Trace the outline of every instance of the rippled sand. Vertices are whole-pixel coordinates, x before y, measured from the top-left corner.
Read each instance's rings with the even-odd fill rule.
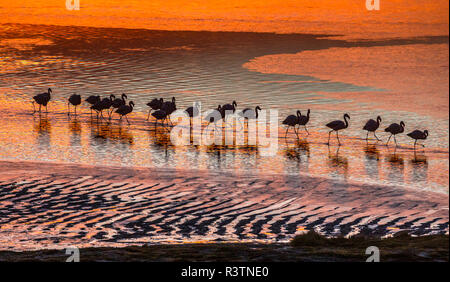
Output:
[[[347,184],[315,177],[244,173],[227,173],[209,170],[114,168],[42,163],[12,162],[0,162],[3,169],[0,179],[0,210],[1,214],[0,243],[2,249],[25,250],[47,248],[59,248],[69,245],[81,247],[104,246],[123,246],[130,243],[137,244],[163,242],[167,243],[246,240],[283,241],[312,228],[327,235],[350,235],[361,232],[367,234],[388,235],[405,229],[416,235],[443,233],[448,233],[448,198],[438,194],[397,187]]]

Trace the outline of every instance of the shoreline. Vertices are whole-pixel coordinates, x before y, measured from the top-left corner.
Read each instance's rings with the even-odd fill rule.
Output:
[[[228,261],[239,262],[363,262],[369,257],[365,253],[365,249],[370,246],[377,246],[380,250],[380,262],[449,262],[449,256],[448,250],[449,244],[449,235],[433,235],[422,237],[411,237],[402,235],[387,239],[371,238],[333,239],[325,239],[313,234],[298,237],[289,243],[223,243],[171,244],[121,247],[117,248],[100,247],[79,249],[81,262],[216,262]],[[45,250],[17,252],[13,251],[0,251],[0,262],[64,262],[70,256],[65,253],[65,249],[50,249]]]

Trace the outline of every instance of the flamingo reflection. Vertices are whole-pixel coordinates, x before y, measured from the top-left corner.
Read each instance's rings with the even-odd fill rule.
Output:
[[[329,155],[329,165],[332,170],[337,173],[344,176],[346,180],[348,176],[348,159],[345,157],[339,155],[340,147],[341,146],[338,146],[336,151],[333,155],[331,152],[330,146],[328,147]]]

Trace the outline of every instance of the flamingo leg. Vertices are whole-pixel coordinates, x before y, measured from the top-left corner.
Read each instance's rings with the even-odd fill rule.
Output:
[[[125,115],[126,120],[129,125],[130,123],[128,120],[127,115]]]
[[[366,137],[366,141],[368,141],[368,139],[369,131],[367,131]]]
[[[329,133],[329,136],[327,144],[328,146],[330,143],[331,134],[333,130],[332,129]]]
[[[339,138],[338,131],[336,131],[337,138],[339,146],[340,145],[341,145]]]
[[[388,139],[386,143],[386,147],[387,146],[392,136],[392,134],[391,134]]]
[[[375,132],[376,131],[373,132],[375,137],[378,141],[380,141],[382,140],[378,138]]]
[[[414,143],[414,149],[416,149],[417,138]]]
[[[306,125],[304,125],[304,128],[307,133],[308,136],[310,134],[308,130],[307,129]]]
[[[68,110],[68,114],[66,115],[70,116],[70,104],[69,103],[67,104]]]
[[[397,145],[396,136],[394,134],[394,140],[397,147]]]
[[[287,134],[289,129],[289,126],[288,126],[285,133],[285,138],[287,138]]]
[[[36,111],[34,101],[32,102],[33,108],[33,115]]]
[[[39,113],[41,113],[41,104],[39,104]]]
[[[77,115],[76,108],[77,110],[77,106],[75,104],[75,115]]]
[[[151,109],[149,109],[148,116],[147,117],[147,121],[148,121],[151,113]]]

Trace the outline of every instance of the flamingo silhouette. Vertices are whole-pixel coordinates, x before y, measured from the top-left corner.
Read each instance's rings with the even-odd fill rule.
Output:
[[[242,118],[243,118],[247,120],[252,119],[258,119],[259,114],[258,111],[262,111],[261,110],[260,106],[256,106],[254,109],[250,108],[246,108],[244,109],[240,112],[237,114]]]
[[[177,110],[176,106],[176,102],[175,97],[172,97],[172,100],[170,101],[163,102],[160,108],[162,110],[166,113],[167,117],[171,123],[170,116],[173,112]]]
[[[118,109],[122,106],[126,105],[126,102],[127,96],[124,92],[121,96],[121,98],[115,98],[111,103],[112,110],[110,111],[114,111],[114,109]],[[110,115],[110,120],[111,118],[111,113]]]
[[[104,118],[102,113],[104,109],[105,110],[108,110],[111,106],[112,102],[115,98],[115,97],[112,93],[109,98],[104,98],[92,106],[91,105],[91,109],[93,109],[97,111],[97,120],[100,113],[101,118]]]
[[[325,125],[331,129],[333,129],[329,132],[329,136],[327,144],[328,146],[330,142],[331,133],[334,131],[336,132],[337,140],[338,140],[338,144],[341,145],[338,134],[339,130],[345,129],[348,128],[349,123],[348,123],[347,119],[350,119],[350,117],[347,113],[345,114],[344,115],[344,121],[340,120],[335,120]]]
[[[218,105],[217,109],[208,114],[205,118],[205,120],[209,123],[214,123],[214,124],[217,129],[217,122],[225,118],[225,112],[222,107],[221,105]]]
[[[199,114],[199,107],[198,103],[195,103],[194,105],[187,108],[186,108],[185,112],[187,113],[190,118],[190,125],[192,128],[192,120],[193,118],[198,116]]]
[[[46,108],[46,112],[48,112],[47,107],[47,105],[51,98],[52,89],[48,87],[48,91],[37,95],[33,96],[33,100],[35,101],[32,101],[34,112],[33,110],[33,115],[36,111],[34,103],[36,102],[39,106],[39,113],[41,113],[41,106],[43,106]]]
[[[294,131],[298,138],[298,134],[295,127],[298,123],[299,119],[301,115],[301,113],[298,109],[296,115],[290,115],[287,117],[285,119],[282,123],[283,125],[287,125],[287,128],[285,134],[285,139],[287,136],[287,134],[290,127],[293,127],[294,129]]]
[[[155,111],[160,109],[163,103],[164,103],[163,98],[157,99],[158,98],[154,98],[151,102],[147,103],[146,105],[150,107],[147,118],[148,121],[152,110],[156,110]]]
[[[411,132],[406,135],[410,137],[413,139],[415,139],[414,145],[414,149],[416,148],[416,144],[418,140],[426,140],[429,134],[428,130],[421,131],[419,130],[415,130]],[[425,147],[422,143],[421,145],[424,147]]]
[[[370,119],[368,120],[363,128],[363,130],[365,130],[367,131],[366,140],[368,140],[368,138],[369,132],[373,132],[373,133],[375,137],[378,141],[381,141],[376,135],[375,131],[378,129],[382,120],[380,116],[377,116],[377,117],[376,121],[372,119]]]
[[[167,118],[168,115],[167,114],[165,111],[160,109],[161,110],[157,110],[151,114],[156,120],[157,121],[161,120],[163,122],[161,122],[165,129],[165,124],[164,122]],[[156,131],[156,123],[158,122],[155,122],[155,133]]]
[[[70,105],[71,103],[74,107],[75,109],[75,115],[77,115],[76,111],[76,107],[81,104],[81,96],[76,94],[74,94],[70,96],[68,100],[68,116],[70,116]]]
[[[391,137],[394,136],[394,140],[397,147],[396,135],[404,132],[405,123],[402,121],[399,123],[401,124],[393,123],[386,128],[385,131],[391,133],[391,134],[388,139],[386,145],[387,146],[389,142]]]
[[[123,116],[125,116],[127,123],[130,124],[129,119],[128,121],[127,115],[132,112],[135,105],[133,101],[131,101],[130,100],[129,105],[123,105],[118,108],[115,112],[120,115],[120,121],[122,120]]]
[[[226,122],[227,117],[230,111],[231,113],[231,110],[233,114],[235,113],[237,105],[236,101],[234,101],[230,104],[226,104],[221,107],[221,108],[224,113],[224,121]]]
[[[310,109],[308,109],[306,117],[305,115],[301,115],[301,112],[299,117],[298,119],[298,123],[299,127],[302,126],[304,126],[304,128],[308,135],[309,135],[309,131],[307,130],[306,125],[309,122],[310,118]]]
[[[88,97],[85,101],[91,105],[91,117],[92,115],[92,106],[101,101],[101,99],[99,95],[92,95]]]

